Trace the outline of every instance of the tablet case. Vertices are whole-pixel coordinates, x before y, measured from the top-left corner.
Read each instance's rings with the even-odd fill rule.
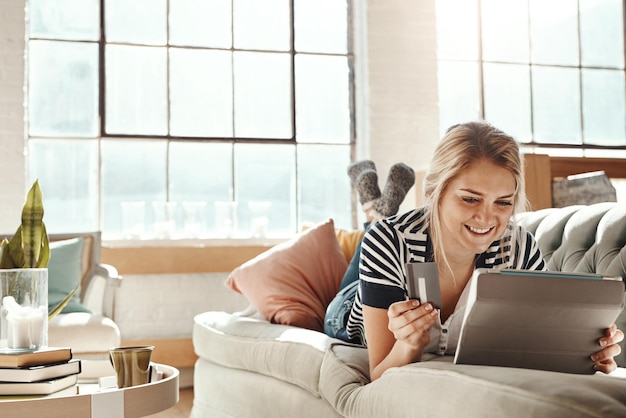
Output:
[[[569,373],[590,374],[595,372],[590,356],[601,349],[597,341],[609,326],[615,322],[624,305],[624,285],[621,278],[606,278],[598,275],[568,273],[513,270],[491,271],[477,270],[470,284],[470,291],[455,357],[455,364],[472,364],[537,369]]]

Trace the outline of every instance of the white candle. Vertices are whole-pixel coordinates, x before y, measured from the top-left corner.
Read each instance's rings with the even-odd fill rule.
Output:
[[[15,349],[24,348],[28,349],[40,346],[42,333],[44,324],[44,319],[43,310],[31,307],[23,307],[16,303],[12,297],[5,297],[3,300],[3,308],[7,310],[7,339],[8,347]]]

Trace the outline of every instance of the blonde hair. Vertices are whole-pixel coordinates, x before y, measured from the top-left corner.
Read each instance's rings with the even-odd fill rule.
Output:
[[[488,123],[480,121],[458,124],[449,128],[436,148],[428,171],[424,180],[424,189],[427,216],[429,221],[434,253],[435,262],[442,262],[450,268],[445,251],[440,239],[442,228],[439,206],[440,200],[444,192],[452,180],[472,164],[480,160],[486,160],[511,172],[515,180],[516,186],[513,198],[514,203],[513,215],[527,209],[528,205],[525,193],[524,172],[518,144],[516,140]]]

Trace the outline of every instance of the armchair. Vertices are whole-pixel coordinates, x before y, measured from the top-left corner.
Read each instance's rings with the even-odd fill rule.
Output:
[[[108,358],[108,349],[121,345],[121,336],[119,328],[113,320],[113,312],[116,289],[120,286],[122,278],[113,266],[100,263],[101,232],[87,232],[68,234],[49,234],[52,255],[49,266],[49,297],[53,297],[53,291],[59,287],[59,283],[52,283],[58,278],[50,276],[62,275],[65,279],[72,275],[72,265],[76,265],[75,271],[80,273],[79,279],[81,285],[79,295],[59,314],[50,321],[48,327],[48,345],[53,346],[67,346],[72,348],[74,358],[81,358],[82,368],[81,378],[87,379],[114,374]],[[65,245],[65,252],[59,249]],[[72,283],[70,289],[76,285]]]

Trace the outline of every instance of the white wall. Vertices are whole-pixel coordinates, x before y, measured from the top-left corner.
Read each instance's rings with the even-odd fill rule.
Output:
[[[25,196],[26,187],[24,117],[23,95],[24,81],[24,68],[25,25],[24,18],[25,0],[0,0],[0,233],[8,233],[12,234],[20,223],[20,215]]]
[[[364,28],[356,25],[356,63],[357,101],[357,124],[366,124],[357,130],[357,141],[364,143],[357,151],[357,159],[370,158],[376,163],[380,187],[383,188],[390,166],[397,162],[403,162],[418,170],[427,169],[432,152],[439,138],[435,14],[435,0],[371,0],[365,5],[357,0],[355,14],[366,19]],[[407,198],[403,204],[401,210],[414,207],[414,200]],[[364,57],[368,60],[365,69],[359,59]],[[359,76],[365,77],[365,92],[362,80]]]
[[[354,0],[357,37],[355,41],[356,63],[357,135],[360,145],[357,151],[357,159],[371,158],[376,162],[379,174],[380,187],[383,187],[390,166],[401,161],[417,169],[426,168],[438,136],[435,11],[434,0]],[[26,189],[24,146],[24,108],[23,104],[25,28],[24,17],[25,0],[0,0],[0,233],[13,232],[18,223]],[[412,208],[413,200],[407,198],[402,208]]]

